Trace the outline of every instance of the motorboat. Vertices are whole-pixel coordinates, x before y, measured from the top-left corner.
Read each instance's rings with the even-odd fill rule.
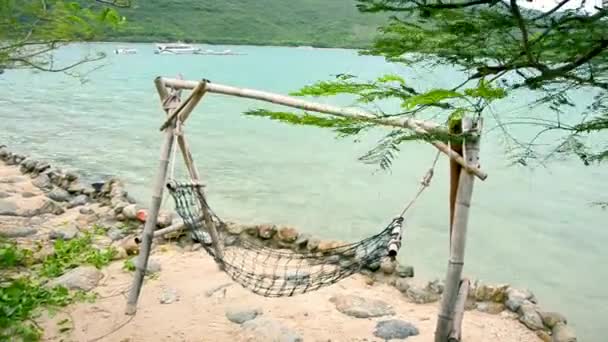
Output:
[[[137,54],[137,50],[133,48],[116,48],[114,51],[115,54]]]
[[[191,54],[196,53],[201,50],[189,44],[181,43],[170,43],[168,44],[156,44],[156,48],[154,52],[156,54]]]

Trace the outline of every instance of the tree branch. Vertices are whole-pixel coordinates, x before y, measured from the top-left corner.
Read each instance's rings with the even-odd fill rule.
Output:
[[[530,63],[536,63],[531,53],[529,45],[527,28],[526,27],[517,3],[517,0],[510,0],[510,9],[513,16],[517,22],[519,28],[521,32],[522,36],[523,51],[527,57]]]
[[[551,15],[559,9],[564,5],[571,1],[572,0],[563,0],[559,3],[553,8],[547,12],[543,13],[532,19],[534,21],[544,18]]]

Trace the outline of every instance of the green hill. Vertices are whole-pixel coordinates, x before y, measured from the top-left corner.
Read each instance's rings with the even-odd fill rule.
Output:
[[[279,45],[308,45],[320,47],[362,47],[370,43],[379,25],[384,22],[385,16],[373,14],[362,14],[357,11],[354,0],[138,0],[133,8],[121,10],[121,14],[125,16],[129,22],[127,26],[119,31],[110,33],[109,40],[152,42],[180,40],[190,42],[229,44]]]

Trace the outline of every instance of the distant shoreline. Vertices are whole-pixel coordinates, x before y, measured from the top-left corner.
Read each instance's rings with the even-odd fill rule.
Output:
[[[222,46],[239,46],[262,47],[275,47],[298,48],[309,48],[321,50],[355,50],[359,51],[367,47],[355,46],[327,46],[309,45],[303,44],[299,45],[291,44],[279,45],[260,43],[259,44],[253,43],[240,43],[228,42],[224,43],[218,42],[203,42],[183,40],[172,40],[174,41],[160,40],[157,41],[153,40],[136,41],[130,40],[109,40],[105,41],[87,41],[75,42],[73,43],[94,44],[147,44],[168,43],[172,43],[177,41],[181,41],[188,44],[199,45]]]

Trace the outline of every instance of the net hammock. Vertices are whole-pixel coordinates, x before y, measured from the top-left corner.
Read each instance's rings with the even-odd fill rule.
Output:
[[[268,246],[260,239],[246,233],[240,234],[232,234],[228,224],[218,217],[208,204],[204,191],[204,186],[196,181],[182,182],[175,181],[171,176],[167,184],[168,191],[174,201],[176,210],[194,241],[199,242],[207,253],[213,257],[218,266],[240,285],[256,294],[268,297],[280,297],[306,293],[331,285],[360,271],[364,268],[374,264],[379,265],[384,258],[395,258],[401,246],[405,225],[404,215],[430,183],[439,155],[438,153],[432,165],[421,182],[418,192],[398,216],[393,219],[375,235],[353,243],[341,243],[319,250],[291,245],[290,248],[277,248]]]

